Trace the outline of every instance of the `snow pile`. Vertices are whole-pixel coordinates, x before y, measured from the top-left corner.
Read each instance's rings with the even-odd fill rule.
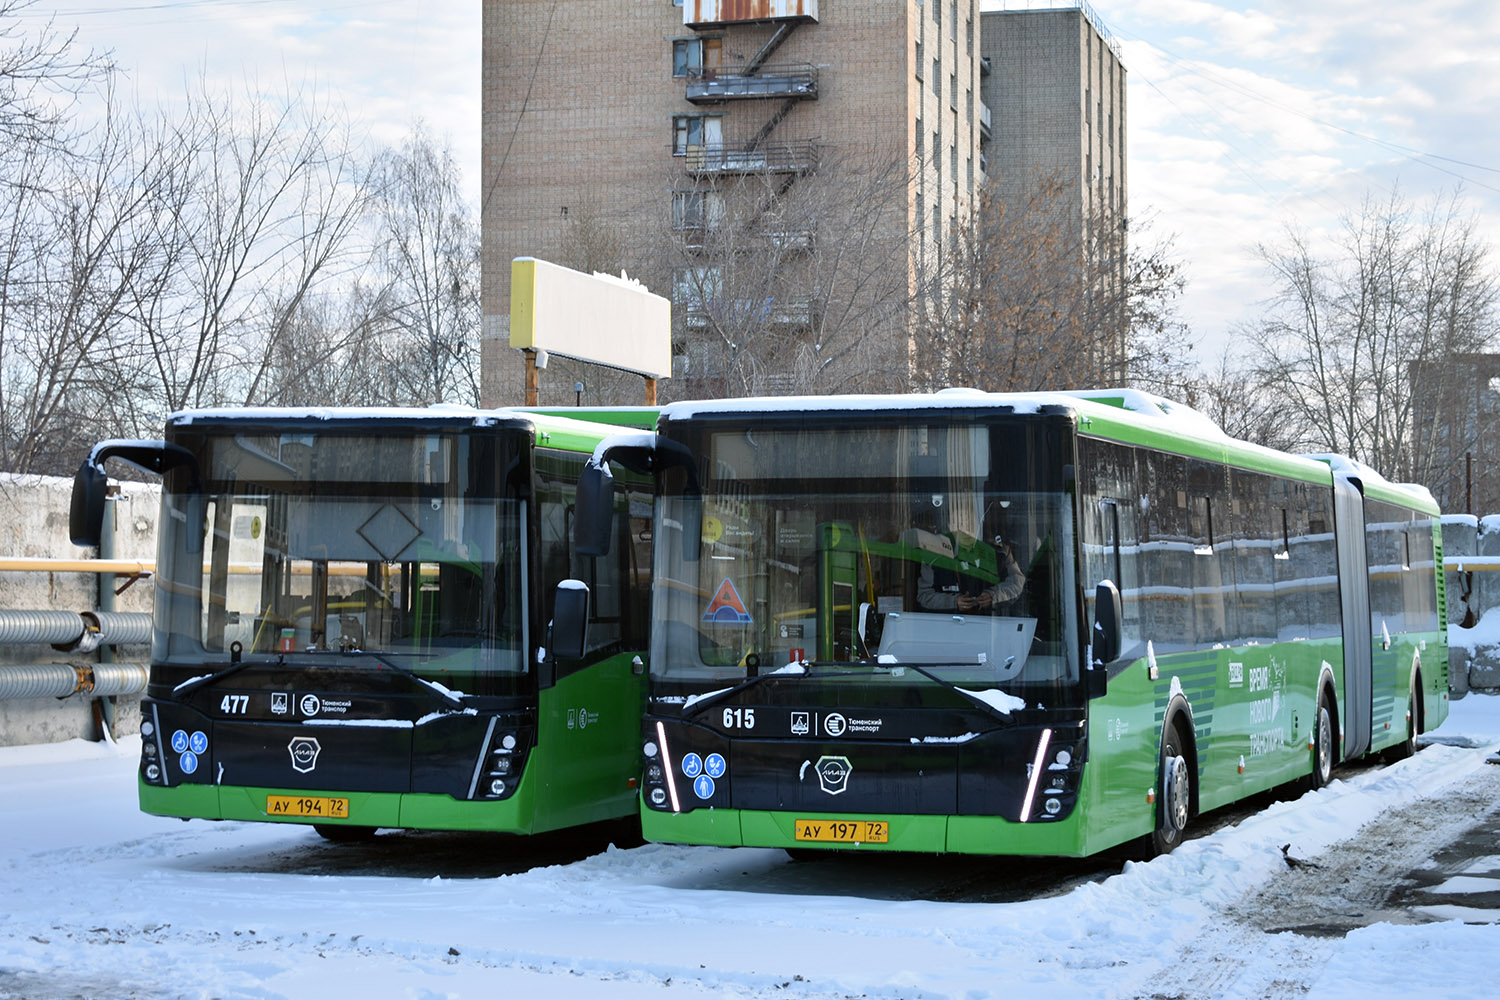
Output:
[[[1265,933],[1230,918],[1227,908],[1286,869],[1279,848],[1290,841],[1303,858],[1355,836],[1363,823],[1414,802],[1444,803],[1448,790],[1489,771],[1484,759],[1500,741],[1500,698],[1474,696],[1457,703],[1442,736],[1461,745],[1434,745],[1396,766],[1355,770],[1316,793],[1272,805],[1163,857],[1055,896],[1008,903],[952,903],[929,887],[904,895],[899,886],[931,864],[956,886],[990,870],[986,860],[868,857],[800,864],[779,851],[658,846],[606,851],[566,864],[509,862],[536,847],[509,838],[465,838],[457,842],[510,874],[457,878],[433,876],[424,856],[446,835],[383,834],[374,845],[327,845],[306,828],[162,819],[136,811],[134,779],[139,739],[123,739],[118,750],[82,743],[0,750],[0,997],[280,998],[358,995],[375,997],[750,998],[909,1000],[1090,996],[1095,997],[1303,995],[1339,1000],[1398,990],[1456,998],[1493,996],[1492,927],[1373,925],[1341,939]]]

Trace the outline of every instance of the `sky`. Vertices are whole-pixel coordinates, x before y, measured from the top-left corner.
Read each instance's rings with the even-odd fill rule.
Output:
[[[1383,202],[1397,188],[1417,206],[1460,185],[1486,236],[1500,240],[1500,131],[1492,109],[1500,107],[1500,4],[1490,0],[1414,0],[1384,5],[1362,0],[1259,0],[1253,4],[1200,0],[1094,0],[1090,7],[1118,44],[1127,73],[1128,196],[1135,231],[1170,239],[1189,281],[1179,309],[1209,360],[1233,340],[1232,330],[1257,316],[1269,292],[1255,246],[1278,244],[1290,227],[1327,242],[1367,195]],[[171,99],[200,71],[226,83],[247,80],[272,91],[306,86],[341,104],[375,142],[397,143],[418,119],[451,144],[477,202],[480,110],[481,2],[471,0],[38,0],[32,13],[54,12],[60,24],[77,24],[83,45],[112,50],[142,100]],[[983,9],[1046,8],[1046,0],[983,0]]]

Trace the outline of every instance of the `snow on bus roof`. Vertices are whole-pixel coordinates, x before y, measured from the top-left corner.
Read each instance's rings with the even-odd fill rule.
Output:
[[[233,407],[192,409],[173,412],[168,418],[168,423],[184,426],[197,420],[212,421],[232,421],[237,420],[271,422],[303,420],[316,421],[416,421],[426,418],[470,420],[475,426],[490,426],[503,420],[518,419],[535,423],[585,424],[598,427],[584,412],[577,417],[551,412],[542,412],[515,407],[481,409],[461,404],[440,404],[423,407],[367,407],[363,406],[301,407]]]
[[[1435,498],[1427,487],[1420,484],[1391,482],[1375,469],[1355,458],[1331,453],[1315,453],[1302,456],[1328,464],[1335,473],[1356,479],[1366,486],[1382,487],[1388,490],[1404,493],[1437,507]]]
[[[1079,400],[1169,422],[1185,432],[1201,436],[1226,437],[1214,420],[1187,405],[1141,390],[1125,388],[1009,393],[996,393],[970,388],[948,388],[932,394],[841,395],[821,396],[747,397],[670,403],[661,408],[664,417],[682,419],[711,414],[801,412],[845,410],[866,411],[968,408],[979,406],[1008,406],[1018,413],[1035,413],[1045,406],[1077,407]]]
[[[168,423],[189,424],[196,420],[345,420],[354,419],[377,420],[409,420],[423,417],[470,418],[479,423],[509,414],[504,410],[482,410],[459,404],[437,404],[426,407],[309,406],[305,407],[228,407],[181,410],[168,415]]]

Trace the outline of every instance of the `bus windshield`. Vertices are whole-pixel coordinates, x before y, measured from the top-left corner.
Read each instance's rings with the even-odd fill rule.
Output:
[[[495,486],[496,440],[479,435],[422,432],[407,426],[359,433],[313,433],[299,425],[295,431],[177,431],[174,440],[195,454],[197,465],[172,470],[166,478],[157,609],[157,663],[191,665],[228,661],[233,651],[248,660],[295,656],[297,662],[355,664],[373,654],[468,693],[510,693],[524,673],[520,504]]]
[[[652,674],[658,681],[721,684],[775,671],[922,684],[938,681],[1008,690],[1029,701],[1045,699],[1048,688],[1072,689],[1078,678],[1069,497],[1061,490],[1057,440],[1045,428],[925,419],[921,424],[763,428],[690,434],[704,470],[700,491],[666,489],[661,503]],[[696,525],[700,538],[685,552],[684,539]]]

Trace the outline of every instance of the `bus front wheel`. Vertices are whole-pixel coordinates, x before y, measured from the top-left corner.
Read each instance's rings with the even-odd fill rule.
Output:
[[[1161,745],[1159,765],[1159,794],[1156,826],[1150,837],[1150,850],[1153,856],[1170,853],[1182,840],[1189,816],[1191,804],[1191,772],[1189,760],[1186,754],[1186,741],[1180,728],[1175,724],[1167,729]]]

